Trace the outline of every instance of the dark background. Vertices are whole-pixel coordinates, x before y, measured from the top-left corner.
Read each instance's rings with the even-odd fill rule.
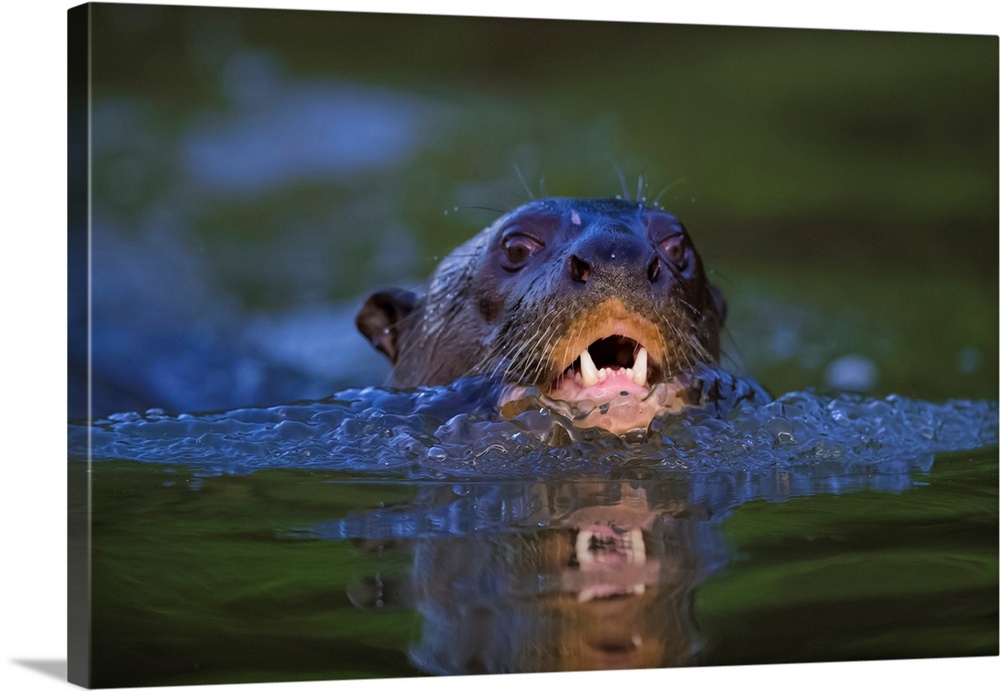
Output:
[[[682,218],[731,305],[726,363],[757,377],[774,392],[817,386],[928,398],[995,398],[997,389],[998,125],[997,37],[362,14],[325,12],[95,5],[92,16],[92,236],[93,415],[155,407],[188,412],[319,398],[341,388],[382,383],[388,368],[353,329],[353,313],[368,291],[390,285],[417,286],[448,250],[529,196],[643,196]],[[85,325],[85,304],[71,299],[70,384],[84,377],[86,356],[73,339]],[[70,417],[86,415],[86,397],[71,395]],[[86,228],[71,227],[70,247],[86,247]]]

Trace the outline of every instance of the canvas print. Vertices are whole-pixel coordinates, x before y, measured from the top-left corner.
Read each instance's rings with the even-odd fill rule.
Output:
[[[69,11],[69,677],[83,687],[121,687],[981,656],[998,654],[997,446],[998,442],[998,42],[996,36],[763,28],[95,3]]]

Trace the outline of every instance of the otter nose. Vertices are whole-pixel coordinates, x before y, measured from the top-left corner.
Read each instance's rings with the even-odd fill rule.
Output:
[[[638,281],[654,283],[660,278],[660,263],[654,248],[645,240],[625,231],[606,231],[594,233],[582,239],[569,257],[568,262],[569,275],[574,282],[582,284],[597,280],[617,285],[633,284]]]
[[[572,254],[569,259],[570,267],[570,274],[573,280],[579,283],[585,283],[589,280],[591,272],[591,268],[590,264],[575,254]]]

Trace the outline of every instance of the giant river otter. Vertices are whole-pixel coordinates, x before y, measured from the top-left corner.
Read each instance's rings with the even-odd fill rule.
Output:
[[[499,407],[506,415],[518,412],[527,400],[567,414],[579,427],[602,427],[617,435],[646,429],[654,416],[685,405],[686,376],[698,365],[718,362],[719,334],[727,308],[720,292],[709,284],[699,256],[684,226],[670,213],[627,200],[549,198],[530,202],[510,212],[448,255],[436,269],[423,295],[396,288],[372,294],[357,314],[357,327],[393,364],[393,386],[445,385],[463,376],[489,376],[504,385]]]

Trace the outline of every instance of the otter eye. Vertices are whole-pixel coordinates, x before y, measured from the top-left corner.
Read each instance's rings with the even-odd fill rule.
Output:
[[[532,255],[543,247],[542,243],[528,236],[518,234],[509,236],[504,240],[503,245],[506,259],[512,268],[517,268],[526,261]]]
[[[680,270],[682,271],[687,267],[688,251],[682,235],[676,235],[666,239],[660,243],[660,247],[665,257]]]

